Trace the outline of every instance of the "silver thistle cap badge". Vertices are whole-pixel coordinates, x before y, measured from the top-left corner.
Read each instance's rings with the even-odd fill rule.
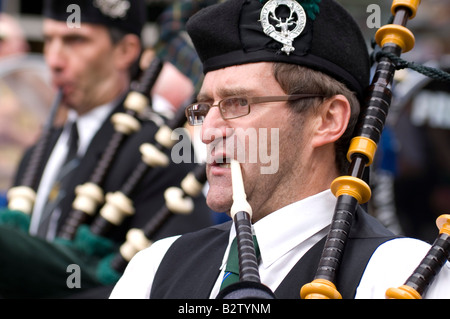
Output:
[[[93,4],[96,7],[105,15],[110,17],[114,19],[118,18],[122,18],[126,17],[127,12],[130,7],[130,4],[128,0],[94,0]]]
[[[296,49],[292,45],[293,40],[301,34],[306,24],[306,20],[307,20],[305,11],[301,5],[296,1],[292,0],[269,0],[263,7],[260,14],[260,20],[264,33],[283,45],[281,51],[285,52],[288,55]],[[285,18],[277,16],[276,10],[280,6],[285,6],[290,10],[289,17]]]

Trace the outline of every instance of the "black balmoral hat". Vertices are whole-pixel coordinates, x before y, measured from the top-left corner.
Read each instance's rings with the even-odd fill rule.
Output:
[[[369,83],[370,66],[367,46],[357,24],[344,8],[332,0],[271,0],[267,1],[251,0],[228,0],[222,3],[205,8],[190,18],[187,24],[187,30],[203,63],[205,73],[229,66],[257,62],[283,62],[301,65],[325,73],[342,82],[362,100],[365,90]]]
[[[48,18],[60,21],[67,21],[73,12],[69,6],[74,4],[80,6],[80,23],[86,23],[100,24],[108,27],[115,27],[128,33],[132,33],[140,36],[143,27],[146,21],[146,9],[144,0],[44,0],[43,15]]]

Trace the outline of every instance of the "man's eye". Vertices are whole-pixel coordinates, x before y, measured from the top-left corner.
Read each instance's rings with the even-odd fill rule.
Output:
[[[198,104],[197,106],[196,104],[196,109],[194,110],[196,110],[198,114],[202,114],[206,115],[208,113],[210,106],[207,104]]]
[[[230,98],[224,101],[224,106],[227,107],[231,107],[246,106],[247,104],[248,103],[246,98]]]
[[[241,106],[245,106],[249,103],[248,102],[246,98],[239,98],[238,101],[239,105]]]
[[[85,37],[76,35],[74,35],[65,38],[65,42],[71,44],[83,43],[84,42],[88,40]]]

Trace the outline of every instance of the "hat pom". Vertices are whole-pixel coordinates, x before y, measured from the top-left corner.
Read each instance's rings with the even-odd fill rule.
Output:
[[[300,1],[300,3],[304,9],[307,15],[311,20],[315,20],[317,14],[319,14],[319,3],[322,1],[320,0],[302,0],[304,1]]]
[[[319,12],[319,4],[322,0],[296,0],[303,8],[304,9],[306,14],[311,20],[315,20],[316,16]],[[265,4],[265,3],[270,0],[259,0],[261,4]]]

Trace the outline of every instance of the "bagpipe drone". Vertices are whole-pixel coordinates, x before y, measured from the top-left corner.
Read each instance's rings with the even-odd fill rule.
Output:
[[[331,188],[337,198],[337,202],[331,226],[319,264],[314,281],[302,287],[300,296],[305,299],[338,299],[342,298],[334,283],[342,257],[354,214],[357,205],[365,203],[370,199],[371,193],[370,187],[363,180],[364,170],[372,164],[380,137],[385,123],[392,97],[391,88],[394,74],[396,69],[414,66],[399,59],[401,53],[410,51],[414,45],[414,35],[405,27],[408,20],[415,17],[420,1],[394,0],[391,9],[393,16],[392,24],[385,25],[377,31],[375,38],[376,42],[381,48],[377,55],[378,63],[369,91],[368,101],[360,119],[356,135],[352,140],[347,156],[351,164],[348,176],[339,177],[333,181]],[[430,283],[448,258],[448,216],[444,215],[437,220],[441,233],[420,265],[403,286],[397,289],[389,289],[386,294],[386,298],[418,298]],[[416,69],[434,75],[442,76],[443,72],[415,65]]]

